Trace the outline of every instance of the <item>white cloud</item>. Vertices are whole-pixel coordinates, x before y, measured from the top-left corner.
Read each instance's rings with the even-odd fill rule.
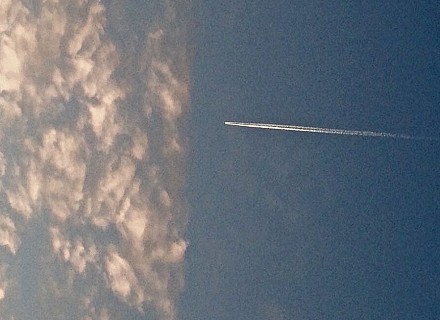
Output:
[[[9,202],[10,207],[16,212],[20,214],[26,218],[30,217],[32,213],[32,209],[29,197],[24,187],[20,184],[15,187],[11,187],[11,189],[6,191],[6,196]]]
[[[7,269],[5,265],[1,264],[0,267],[0,302],[5,299],[8,282],[6,278],[6,271]]]
[[[0,151],[0,177],[1,177],[5,174],[6,166],[6,159],[5,161],[4,156]]]
[[[86,248],[80,239],[77,239],[73,245],[69,240],[65,239],[59,229],[52,227],[50,230],[52,241],[52,246],[55,253],[62,259],[66,262],[68,262],[77,273],[84,273],[87,266],[87,264],[92,264],[96,262],[97,252],[96,246],[93,244]]]
[[[181,192],[186,141],[179,130],[188,101],[189,65],[181,21],[177,21],[172,2],[165,2],[164,10],[158,13],[158,23],[142,33],[121,26],[121,21],[115,21],[115,30],[126,32],[123,36],[109,33],[113,22],[106,17],[118,17],[118,11],[131,5],[111,6],[113,11],[108,13],[102,2],[95,0],[52,0],[28,2],[4,0],[0,2],[0,196],[5,208],[0,215],[0,246],[7,250],[0,251],[4,264],[0,272],[0,313],[9,319],[22,317],[27,314],[44,314],[53,318],[69,318],[69,310],[76,310],[78,319],[122,319],[120,305],[137,313],[152,312],[167,320],[176,319],[175,299],[183,283],[182,265],[187,244],[183,237],[186,214]],[[22,292],[37,292],[34,297],[47,303],[28,303],[29,307],[18,309]],[[32,286],[21,278],[29,272],[38,278]],[[41,248],[35,262],[27,252],[36,246]],[[134,48],[123,44],[128,39]]]
[[[136,276],[130,264],[116,252],[110,252],[106,260],[106,270],[111,289],[120,297],[124,300],[128,302],[131,300],[138,305],[143,302],[143,291],[140,287]]]
[[[21,62],[18,57],[14,47],[14,43],[12,39],[4,35],[0,39],[0,69],[2,70],[2,74],[0,76],[0,85],[3,90],[14,91],[18,91],[21,83],[20,79],[21,67]]]
[[[19,240],[16,234],[16,228],[14,223],[9,217],[3,216],[0,215],[0,245],[2,246],[6,246],[12,254],[15,254],[17,250],[18,246]]]

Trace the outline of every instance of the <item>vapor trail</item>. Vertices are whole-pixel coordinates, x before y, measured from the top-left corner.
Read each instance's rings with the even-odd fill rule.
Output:
[[[227,121],[224,125],[234,126],[267,129],[288,131],[307,132],[327,134],[348,135],[353,136],[376,137],[386,138],[401,139],[424,140],[438,140],[437,138],[421,137],[412,136],[404,134],[395,134],[383,132],[363,131],[355,130],[335,129],[329,128],[311,127],[303,126],[287,125],[273,124],[255,123],[233,122]]]

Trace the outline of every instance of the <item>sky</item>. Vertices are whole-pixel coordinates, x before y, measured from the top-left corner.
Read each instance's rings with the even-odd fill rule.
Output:
[[[166,320],[221,319],[440,319],[440,261],[438,228],[440,224],[440,143],[435,140],[390,139],[278,131],[224,126],[225,121],[259,122],[381,132],[440,138],[440,63],[439,4],[434,1],[372,1],[326,3],[322,1],[136,0],[1,0],[0,5],[0,312],[2,319],[79,319],[83,320],[144,319]]]

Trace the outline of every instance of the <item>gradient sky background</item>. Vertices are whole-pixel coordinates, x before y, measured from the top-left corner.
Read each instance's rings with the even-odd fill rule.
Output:
[[[335,1],[198,1],[197,48],[193,66],[193,85],[191,97],[190,126],[191,153],[186,191],[190,207],[190,221],[187,234],[190,243],[186,256],[186,287],[181,300],[181,319],[435,319],[440,317],[439,228],[440,222],[440,142],[412,141],[323,135],[225,127],[223,121],[262,122],[376,131],[438,137],[440,133],[440,42],[439,23],[440,5],[435,1]]]
[[[440,50],[439,5],[437,1],[341,1],[331,4],[321,1],[262,1],[80,0],[0,0],[0,312],[2,320],[91,319],[107,320],[120,319],[190,320],[199,319],[440,319],[440,238],[438,230],[440,223],[440,142],[324,135],[226,127],[224,121],[262,122],[408,134],[417,136],[440,137]]]

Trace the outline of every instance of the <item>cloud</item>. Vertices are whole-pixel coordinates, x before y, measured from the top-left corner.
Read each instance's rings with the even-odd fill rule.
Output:
[[[125,300],[134,300],[133,303],[136,304],[144,300],[143,291],[140,287],[136,276],[134,271],[129,263],[116,252],[110,252],[106,260],[106,270],[111,288],[113,292]]]
[[[139,11],[138,18],[151,9],[148,4],[134,8],[131,2],[115,6],[116,1],[78,0],[10,1],[0,2],[0,199],[3,210],[0,214],[0,313],[7,319],[31,317],[35,318],[122,319],[135,314],[148,314],[159,319],[177,319],[175,300],[183,285],[183,261],[187,243],[184,238],[187,215],[182,193],[186,147],[186,139],[183,133],[189,96],[189,72],[192,53],[188,44],[189,5],[164,1],[149,24],[141,19],[129,19]]]
[[[14,222],[8,217],[4,216],[0,216],[0,245],[2,246],[6,246],[12,254],[16,253],[19,242],[18,238],[16,234],[16,230]]]

